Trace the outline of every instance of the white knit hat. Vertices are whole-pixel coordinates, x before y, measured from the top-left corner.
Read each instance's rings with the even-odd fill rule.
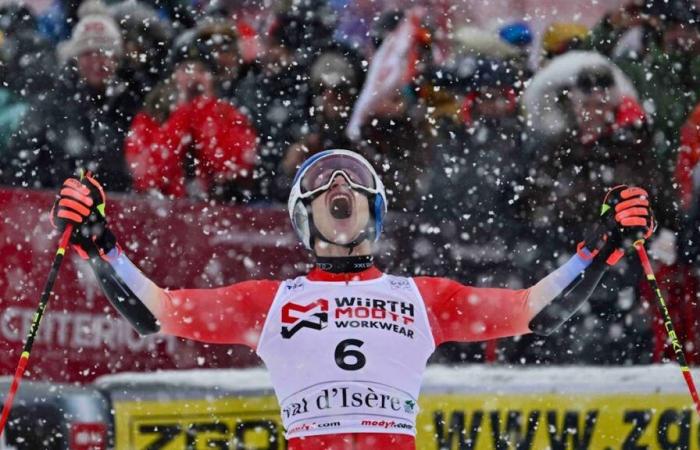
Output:
[[[59,56],[62,62],[88,51],[100,50],[106,53],[110,53],[117,57],[122,54],[122,38],[118,26],[110,16],[99,14],[89,14],[82,17],[74,29],[71,38],[59,47]]]

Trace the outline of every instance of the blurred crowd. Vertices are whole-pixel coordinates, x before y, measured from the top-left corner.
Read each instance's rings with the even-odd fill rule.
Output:
[[[474,285],[522,287],[546,274],[568,257],[598,215],[605,191],[618,184],[640,185],[650,191],[660,228],[651,246],[690,360],[700,364],[697,297],[700,239],[700,12],[693,0],[629,0],[607,12],[593,28],[571,22],[554,22],[535,32],[527,21],[501,21],[488,28],[450,21],[442,10],[418,6],[386,10],[366,18],[352,0],[298,0],[272,3],[259,0],[213,0],[209,1],[57,1],[43,16],[25,5],[10,3],[0,9],[0,182],[13,187],[54,189],[80,167],[92,170],[108,191],[261,206],[282,204],[298,164],[310,155],[328,148],[353,148],[373,161],[387,186],[395,221],[407,221],[412,236],[385,265],[415,273],[446,275]],[[647,296],[635,258],[629,258],[612,269],[583,312],[550,339],[527,337],[498,343],[444,346],[436,361],[583,362],[609,364],[653,362],[667,358],[663,325],[659,322],[653,301],[638,302],[639,294]]]

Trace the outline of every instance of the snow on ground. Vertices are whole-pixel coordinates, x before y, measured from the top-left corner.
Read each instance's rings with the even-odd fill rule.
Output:
[[[422,393],[448,393],[452,392],[473,393],[522,393],[537,392],[560,393],[684,393],[686,388],[679,366],[673,364],[661,365],[622,367],[601,367],[579,366],[553,367],[517,367],[474,365],[454,367],[432,365],[426,370]],[[271,390],[270,377],[263,368],[240,370],[224,369],[173,371],[161,371],[153,373],[126,373],[104,376],[95,381],[99,388],[129,385],[141,387],[145,385],[163,384],[199,388],[214,387],[226,391],[259,391]],[[694,377],[700,380],[700,369],[695,369]]]

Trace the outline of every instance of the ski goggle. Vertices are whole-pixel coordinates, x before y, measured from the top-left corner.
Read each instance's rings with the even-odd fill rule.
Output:
[[[363,162],[351,156],[342,154],[336,154],[322,158],[310,166],[302,175],[300,185],[301,194],[299,198],[307,198],[312,197],[329,189],[332,185],[334,180],[338,175],[343,176],[351,188],[372,194],[378,193],[378,188],[373,171]]]

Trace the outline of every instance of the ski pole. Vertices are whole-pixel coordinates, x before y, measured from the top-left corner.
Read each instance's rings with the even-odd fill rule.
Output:
[[[679,364],[695,406],[697,412],[700,416],[700,402],[694,381],[685,357],[682,346],[675,331],[666,303],[660,290],[646,251],[643,239],[634,243],[634,244],[647,279],[658,300],[658,305],[663,317],[665,328],[670,339],[672,348]]]
[[[60,239],[58,249],[54,258],[49,275],[40,298],[39,306],[36,311],[13,379],[0,417],[0,436],[1,436],[9,416],[10,411],[21,379],[26,368],[33,344],[51,292],[56,279],[70,239],[73,229],[73,225],[69,223],[64,230]]]

